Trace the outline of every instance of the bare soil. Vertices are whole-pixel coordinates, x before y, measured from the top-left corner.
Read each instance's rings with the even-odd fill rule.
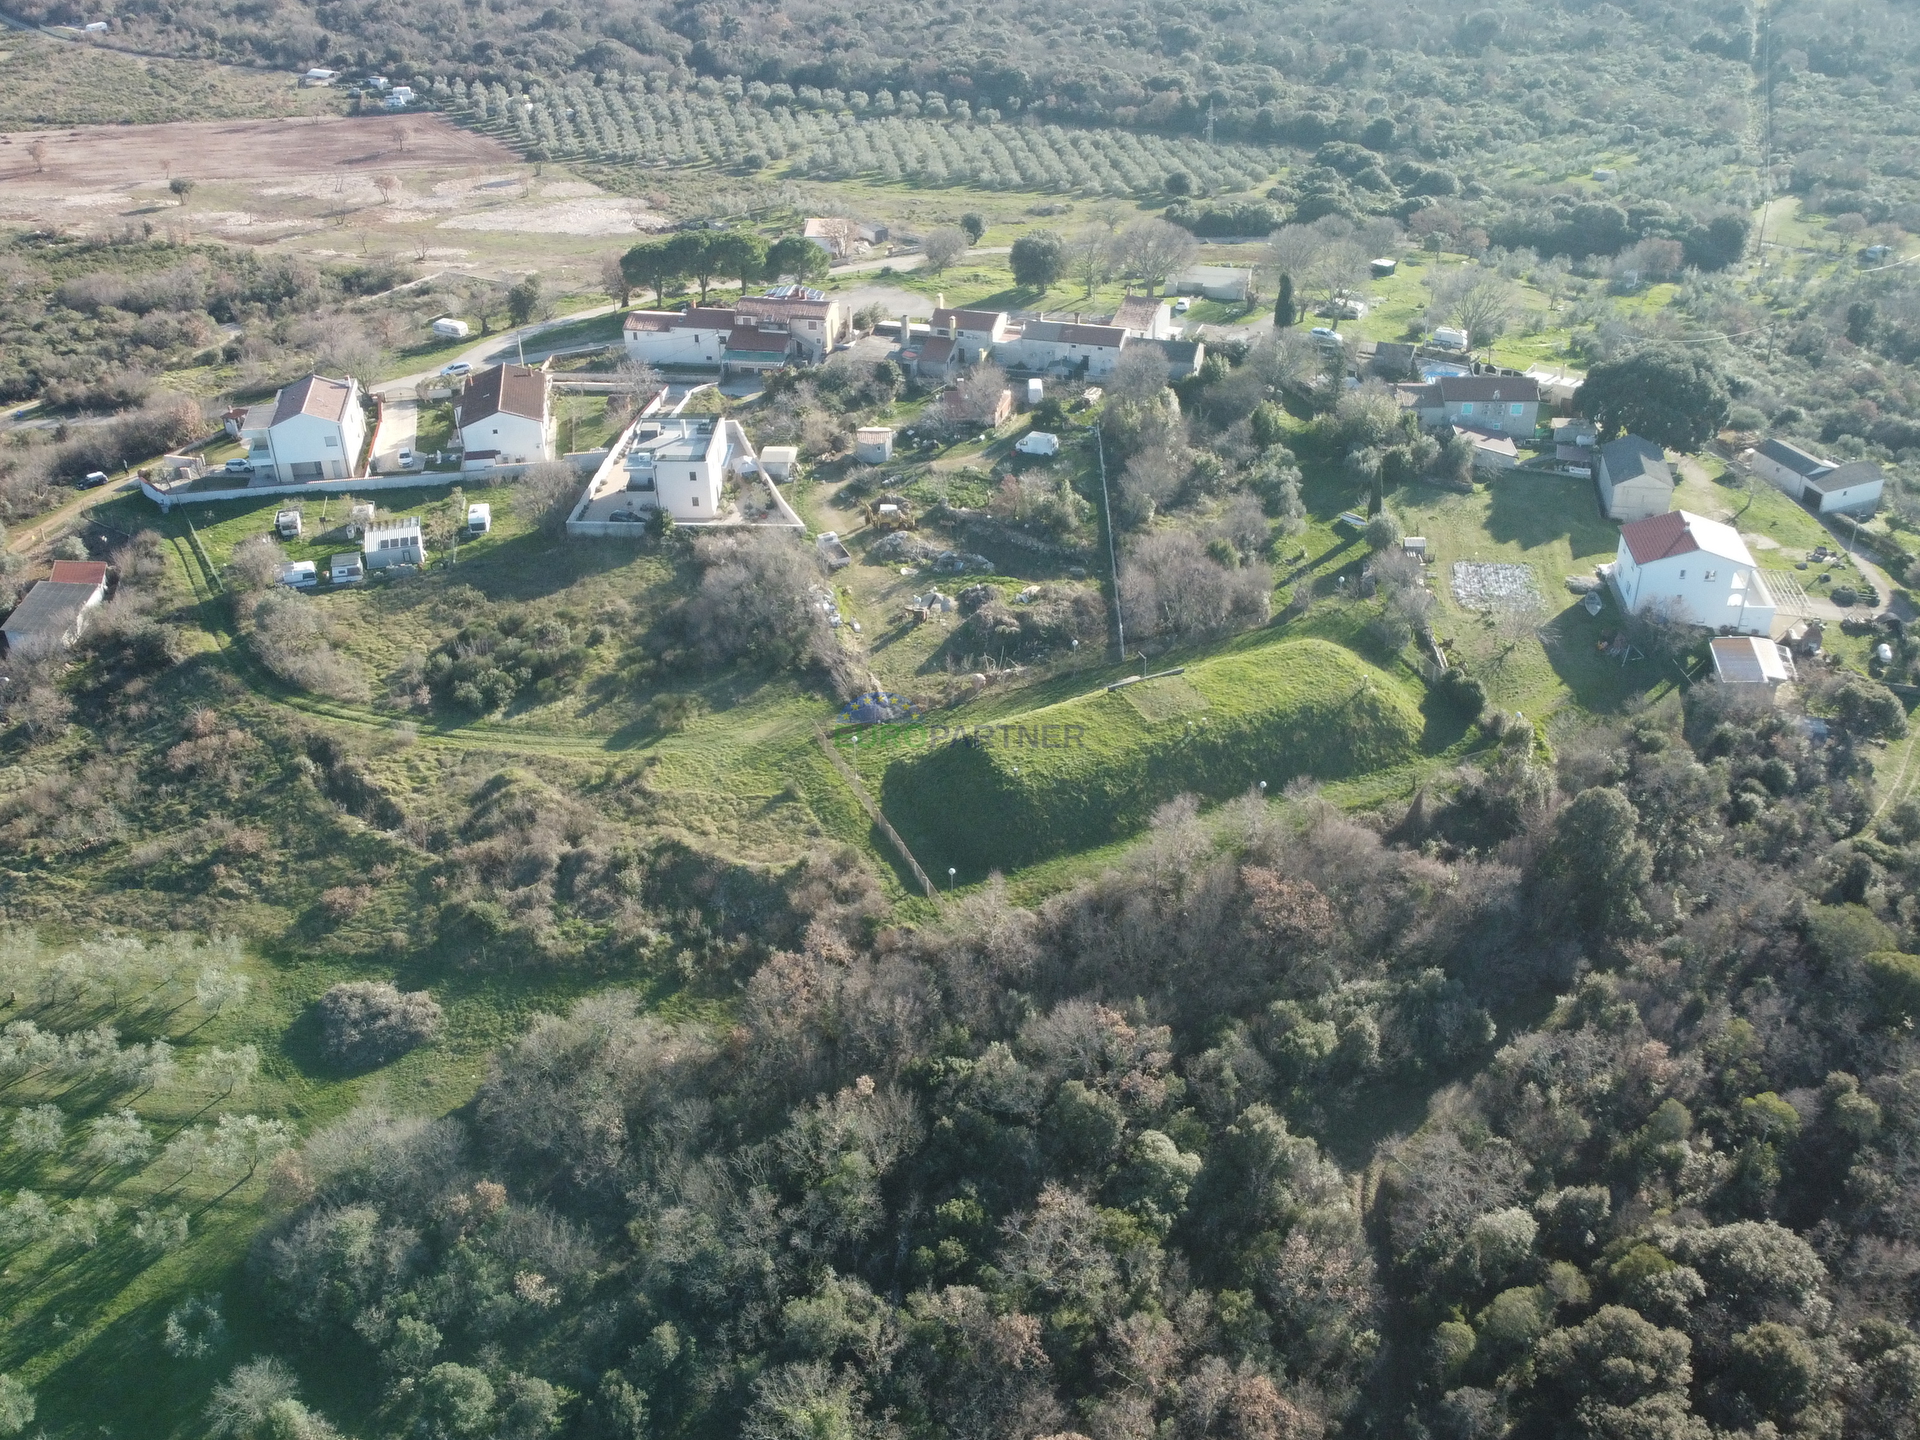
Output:
[[[517,165],[519,157],[489,137],[456,126],[433,114],[162,123],[142,126],[91,126],[0,135],[0,195],[11,208],[30,197],[87,193],[150,182],[171,173],[205,181],[308,177],[342,170],[380,172],[481,165]],[[37,139],[45,143],[42,169],[29,154],[28,145]]]

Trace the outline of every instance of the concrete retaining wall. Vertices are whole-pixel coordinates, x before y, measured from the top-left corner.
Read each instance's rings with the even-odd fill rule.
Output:
[[[383,475],[290,484],[263,485],[221,490],[164,490],[143,479],[140,483],[143,494],[166,512],[175,506],[274,497],[352,493],[376,493],[384,491],[449,486],[476,479],[514,479],[529,470],[532,464],[512,464],[458,472],[428,471],[402,475]],[[604,450],[575,453],[560,457],[580,471],[591,472],[597,468],[609,453]]]

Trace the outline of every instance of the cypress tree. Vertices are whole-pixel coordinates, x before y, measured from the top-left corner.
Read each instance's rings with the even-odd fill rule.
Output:
[[[1274,315],[1275,328],[1286,328],[1295,323],[1294,294],[1293,282],[1289,273],[1280,276]]]

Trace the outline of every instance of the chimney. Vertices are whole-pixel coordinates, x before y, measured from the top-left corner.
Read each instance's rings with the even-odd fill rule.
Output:
[[[936,309],[945,309],[944,292],[937,292],[936,299]]]

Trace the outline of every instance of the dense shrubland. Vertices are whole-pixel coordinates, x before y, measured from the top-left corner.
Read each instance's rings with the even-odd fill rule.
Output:
[[[1127,867],[1024,911],[992,887],[920,928],[873,930],[869,908],[832,902],[750,976],[728,1030],[653,1018],[616,990],[542,1019],[499,1055],[473,1115],[426,1122],[366,1111],[314,1138],[298,1166],[301,1205],[257,1247],[254,1270],[302,1354],[367,1354],[362,1395],[394,1432],[464,1395],[476,1434],[523,1434],[514,1416],[556,1409],[585,1434],[1296,1436],[1406,1425],[1435,1436],[1880,1434],[1920,1403],[1908,1194],[1916,1056],[1903,1019],[1920,1007],[1908,850],[1920,837],[1914,805],[1871,821],[1864,755],[1846,731],[1817,743],[1792,716],[1699,697],[1563,743],[1556,773],[1526,745],[1434,781],[1412,806],[1367,825],[1310,799],[1226,807],[1212,823],[1174,804]],[[1428,1099],[1393,1125],[1380,1107],[1409,1092]],[[1557,995],[1537,1021],[1516,1000]]]

